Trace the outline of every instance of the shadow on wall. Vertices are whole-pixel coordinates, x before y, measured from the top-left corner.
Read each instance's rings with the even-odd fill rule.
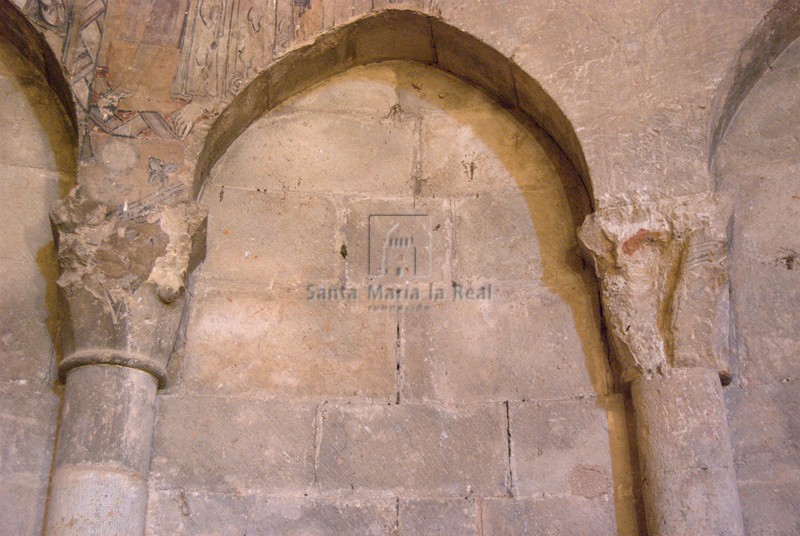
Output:
[[[4,114],[3,137],[15,137],[4,141],[6,148],[21,144],[22,161],[5,160],[1,164],[17,164],[33,168],[39,168],[57,173],[58,192],[46,187],[46,198],[37,201],[44,204],[44,214],[41,210],[29,212],[27,218],[38,217],[45,236],[50,234],[50,225],[47,213],[50,203],[65,195],[76,185],[78,140],[76,111],[71,91],[60,64],[42,35],[30,24],[25,16],[8,0],[0,0],[0,74],[14,94],[4,105],[9,115]],[[45,282],[44,306],[48,312],[46,322],[48,331],[58,354],[59,347],[56,284],[58,272],[55,248],[52,240],[35,251],[35,261]],[[42,244],[43,235],[36,222],[29,222],[25,238],[27,244]],[[38,228],[30,231],[30,224]],[[6,227],[5,232],[14,232]]]
[[[7,197],[4,213],[11,217],[4,228],[3,250],[0,254],[19,270],[28,270],[20,265],[29,261],[36,264],[44,282],[43,289],[32,290],[41,283],[29,280],[11,290],[11,295],[27,294],[16,309],[35,318],[39,317],[38,309],[43,307],[47,310],[46,326],[53,343],[58,348],[57,326],[58,322],[58,309],[56,297],[57,264],[48,213],[51,203],[68,192],[75,185],[77,161],[77,137],[74,108],[58,63],[41,36],[14,7],[5,2],[0,2],[0,76],[4,98],[0,129],[0,166],[3,170],[1,178]],[[36,330],[20,327],[14,338],[31,337]],[[5,303],[3,314],[12,314]],[[36,345],[22,352],[34,352]]]
[[[0,212],[4,217],[0,238],[0,403],[4,430],[0,436],[0,452],[12,455],[0,464],[0,532],[12,534],[41,534],[56,431],[60,389],[54,382],[54,368],[59,346],[56,289],[58,270],[49,216],[50,205],[75,185],[77,143],[76,120],[69,87],[58,62],[44,39],[10,1],[0,0],[0,189]]]

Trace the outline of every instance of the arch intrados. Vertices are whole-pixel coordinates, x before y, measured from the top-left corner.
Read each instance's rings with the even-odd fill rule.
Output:
[[[537,82],[510,59],[473,36],[429,15],[403,10],[387,10],[365,17],[325,34],[312,43],[290,52],[261,73],[238,93],[209,129],[197,165],[193,188],[194,197],[199,198],[211,169],[228,148],[255,120],[291,97],[320,82],[355,67],[395,60],[419,62],[439,68],[462,79],[484,91],[504,107],[517,110],[538,124],[559,146],[575,167],[592,200],[592,191],[588,169],[581,145],[572,124],[555,101]]]
[[[69,118],[70,126],[77,139],[78,123],[75,103],[72,95],[72,91],[62,66],[42,34],[36,29],[22,12],[9,0],[0,0],[0,35],[7,39],[18,52],[31,63],[34,68],[40,72],[66,112]]]
[[[717,91],[713,105],[710,127],[709,169],[715,174],[716,154],[736,113],[753,88],[772,64],[788,46],[800,36],[800,3],[796,0],[778,0],[765,15],[745,42]]]

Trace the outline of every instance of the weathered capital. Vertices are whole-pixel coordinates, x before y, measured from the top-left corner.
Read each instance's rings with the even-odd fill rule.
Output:
[[[644,373],[662,372],[669,367],[703,367],[715,370],[723,377],[730,377],[728,357],[729,299],[726,260],[729,229],[732,218],[732,202],[722,195],[705,194],[642,204],[631,205],[601,210],[589,216],[579,231],[579,238],[586,252],[594,261],[595,269],[601,282],[602,296],[610,337],[622,381],[627,383]]]
[[[79,186],[52,208],[51,215],[58,252],[61,273],[58,282],[63,317],[62,340],[65,354],[59,368],[62,378],[74,367],[86,364],[121,364],[147,371],[163,381],[166,367],[177,333],[183,308],[183,290],[187,276],[202,259],[205,248],[206,210],[195,202],[186,200],[180,187],[167,188],[133,203],[113,207],[94,201]]]

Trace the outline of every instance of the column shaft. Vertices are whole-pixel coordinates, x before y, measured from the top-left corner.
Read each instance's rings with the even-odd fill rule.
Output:
[[[147,479],[149,469],[158,379],[148,373],[128,367],[112,365],[86,365],[68,371],[53,478],[51,486],[45,532],[49,536],[135,536],[144,534],[148,490]]]
[[[644,498],[649,536],[721,535],[735,536],[744,534],[742,519],[720,379],[715,371],[704,368],[678,368],[664,375],[639,376],[632,384],[632,394],[636,418],[639,452],[644,481]]]

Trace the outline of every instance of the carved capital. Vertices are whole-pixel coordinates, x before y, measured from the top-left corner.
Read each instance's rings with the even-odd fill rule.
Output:
[[[726,259],[733,205],[726,196],[706,194],[643,204],[617,207],[596,212],[588,217],[579,231],[579,238],[600,279],[607,326],[622,381],[629,382],[640,374],[663,371],[666,367],[703,367],[715,369],[723,378],[731,375],[728,361],[729,287]]]
[[[182,316],[185,279],[203,258],[205,249],[206,209],[183,197],[181,188],[166,189],[134,203],[111,207],[93,200],[78,187],[52,207],[51,216],[59,259],[60,274],[58,285],[62,314],[62,339],[65,356],[60,365],[62,377],[69,369],[88,363],[111,363],[128,365],[151,372],[162,380]]]

